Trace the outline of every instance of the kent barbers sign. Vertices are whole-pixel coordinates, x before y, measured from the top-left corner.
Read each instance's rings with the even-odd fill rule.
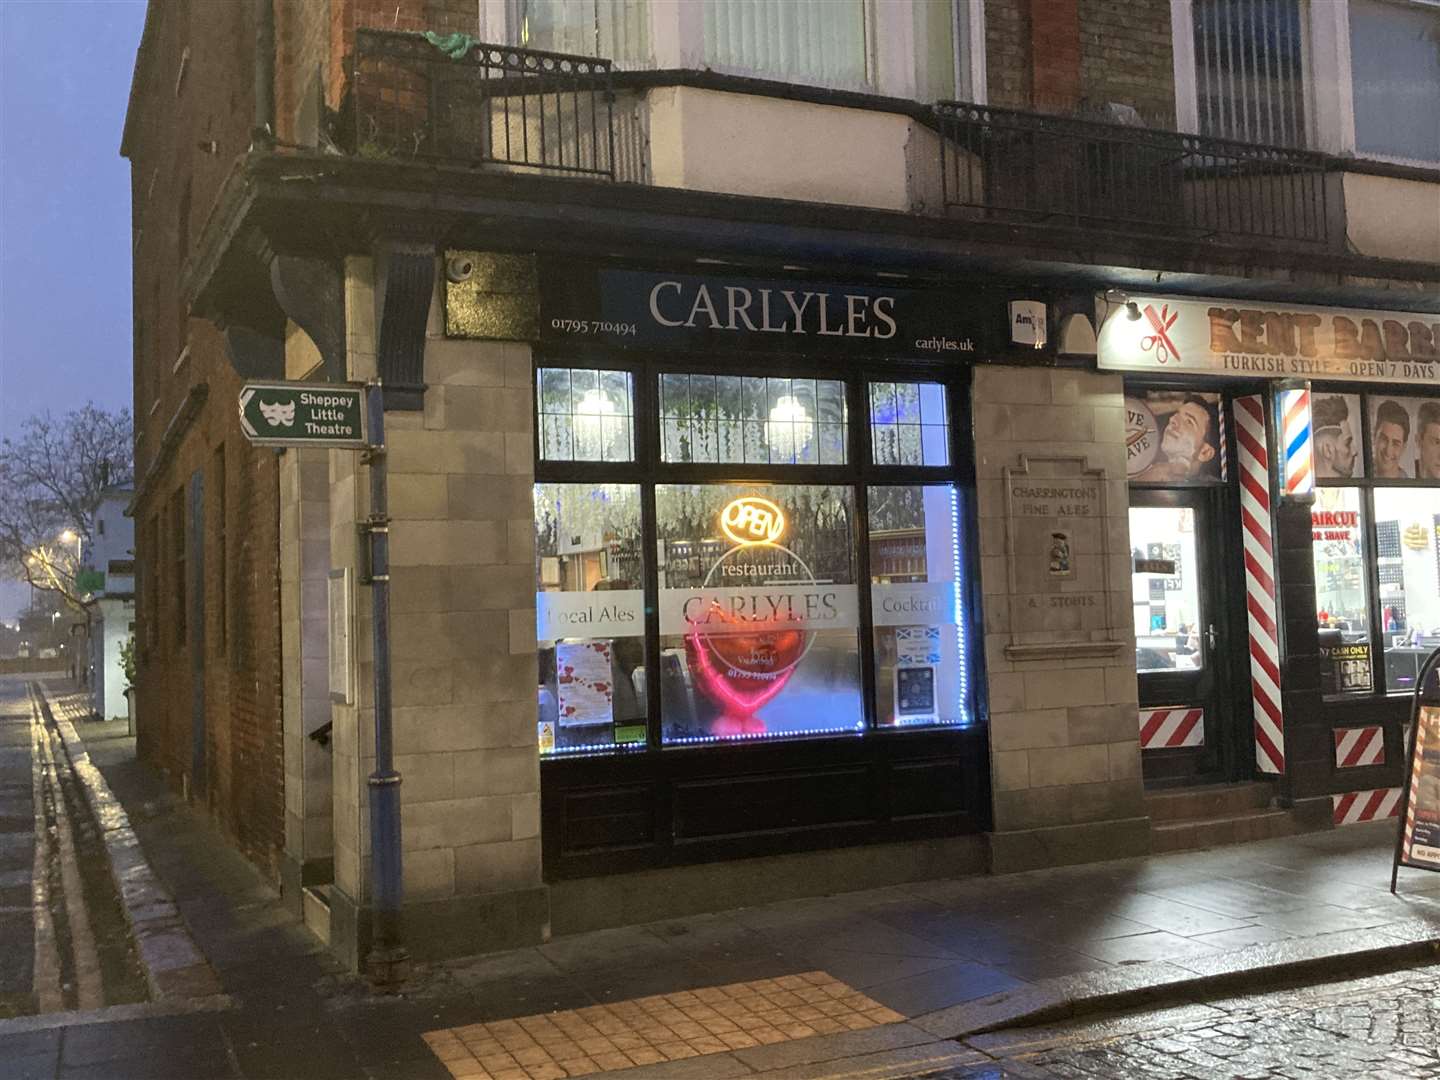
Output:
[[[731,351],[969,360],[997,347],[1007,314],[999,297],[978,298],[968,290],[936,291],[786,279],[765,279],[722,274],[664,273],[616,268],[557,266],[541,276],[541,334],[544,339],[712,353]]]
[[[1114,309],[1106,319],[1099,338],[1098,364],[1106,369],[1222,376],[1249,376],[1440,385],[1440,315],[1288,305],[1276,306],[1247,301],[1132,297],[1139,319],[1131,318],[1124,307]]]

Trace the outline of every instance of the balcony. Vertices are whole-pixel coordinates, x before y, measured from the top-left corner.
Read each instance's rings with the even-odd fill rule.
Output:
[[[527,174],[893,211],[975,225],[965,239],[1064,244],[1116,241],[1131,252],[1182,244],[1190,253],[1270,251],[1287,260],[1346,252],[1346,218],[1355,164],[1318,153],[1134,126],[953,102],[933,106],[690,72],[615,72],[609,61],[405,32],[359,29],[344,114],[343,151],[364,159],[474,168],[489,173]],[[1440,238],[1407,236],[1370,247],[1348,238],[1359,255],[1422,260]],[[1399,181],[1433,193],[1434,176]]]
[[[1325,247],[1331,239],[1327,201],[1327,174],[1335,165],[1323,154],[1152,129],[1108,124],[947,101],[935,107],[940,147],[943,205],[948,214],[992,220],[1050,223],[1197,240],[1224,238]]]

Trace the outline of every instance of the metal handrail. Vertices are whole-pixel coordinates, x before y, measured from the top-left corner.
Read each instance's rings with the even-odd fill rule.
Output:
[[[463,55],[450,57],[420,33],[362,28],[356,31],[356,47],[350,92],[352,152],[364,157],[440,161],[615,180],[615,142],[611,61],[607,59],[467,41]]]
[[[962,210],[1002,220],[1069,220],[1077,225],[1105,224],[1133,231],[1212,237],[1230,235],[1326,245],[1330,237],[1326,184],[1334,162],[1322,153],[1180,132],[958,102],[939,102],[933,108],[940,145],[943,202],[947,211]]]

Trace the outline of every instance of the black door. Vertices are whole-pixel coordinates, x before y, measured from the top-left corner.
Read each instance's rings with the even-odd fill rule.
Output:
[[[1136,636],[1143,774],[1148,785],[1227,779],[1223,772],[1230,756],[1224,743],[1230,732],[1224,668],[1228,662],[1225,638],[1226,615],[1221,584],[1223,557],[1214,489],[1132,489],[1129,525],[1133,565],[1132,598]]]

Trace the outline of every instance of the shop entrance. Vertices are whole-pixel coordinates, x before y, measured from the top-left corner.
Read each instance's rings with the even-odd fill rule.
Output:
[[[1222,564],[1215,489],[1132,489],[1129,524],[1132,559],[1132,605],[1136,642],[1143,775],[1148,786],[1227,780],[1227,738],[1231,730],[1229,703],[1224,692],[1226,656],[1224,600],[1220,584]]]

